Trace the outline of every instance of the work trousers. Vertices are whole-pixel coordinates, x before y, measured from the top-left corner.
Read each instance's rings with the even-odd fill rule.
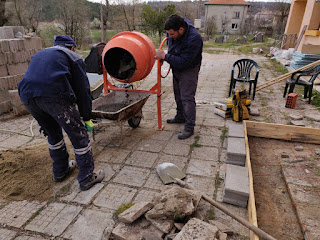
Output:
[[[53,173],[55,177],[63,176],[68,169],[69,155],[64,140],[62,129],[66,132],[73,146],[77,164],[79,168],[79,173],[77,177],[79,183],[86,182],[93,171],[94,167],[91,145],[86,128],[85,127],[80,118],[80,114],[75,105],[71,102],[67,100],[44,97],[36,97],[23,102],[26,107],[40,125],[40,132],[43,132],[48,139],[49,152],[53,162]]]
[[[195,67],[183,70],[184,71],[178,71],[173,69],[173,86],[177,112],[176,117],[178,119],[184,119],[185,121],[184,129],[188,131],[193,131],[195,126],[196,116],[196,106],[195,97],[198,81],[198,77],[201,65],[197,64]]]

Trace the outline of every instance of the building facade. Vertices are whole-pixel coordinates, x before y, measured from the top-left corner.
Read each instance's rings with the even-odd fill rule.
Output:
[[[210,22],[214,21],[217,29],[217,32],[221,34],[240,34],[245,22],[247,11],[250,4],[243,0],[211,0],[205,3],[205,24],[209,24]]]

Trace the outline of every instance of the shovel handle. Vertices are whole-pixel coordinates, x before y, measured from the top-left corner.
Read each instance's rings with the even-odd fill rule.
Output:
[[[230,216],[246,227],[252,231],[257,235],[262,238],[268,240],[275,240],[277,239],[273,237],[268,234],[259,228],[255,226],[249,222],[245,219],[232,213],[232,212],[221,204],[214,200],[208,196],[202,193],[202,198],[226,214]],[[193,186],[177,178],[174,178],[174,179],[179,185],[188,188],[186,189],[197,190]]]

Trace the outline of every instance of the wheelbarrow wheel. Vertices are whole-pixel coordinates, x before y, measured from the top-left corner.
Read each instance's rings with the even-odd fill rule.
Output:
[[[141,117],[135,117],[128,120],[128,122],[129,126],[133,128],[137,128],[140,124],[141,120]]]

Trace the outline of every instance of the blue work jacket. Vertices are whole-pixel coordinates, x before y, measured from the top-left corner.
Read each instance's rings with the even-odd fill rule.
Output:
[[[203,41],[201,36],[188,19],[184,19],[187,24],[187,27],[181,39],[175,41],[169,37],[168,40],[168,52],[165,56],[165,60],[170,64],[171,68],[178,71],[182,71],[185,69],[191,68],[197,65],[197,64],[201,64],[202,58]]]
[[[62,46],[56,46],[44,49],[36,53],[32,58],[27,71],[24,76],[23,80],[19,82],[18,87],[19,95],[23,102],[31,98],[45,96],[43,97],[58,98],[63,98],[77,104],[80,114],[83,118],[85,122],[90,119],[92,108],[92,101],[90,93],[90,86],[85,69],[85,65],[81,57],[74,52]]]

